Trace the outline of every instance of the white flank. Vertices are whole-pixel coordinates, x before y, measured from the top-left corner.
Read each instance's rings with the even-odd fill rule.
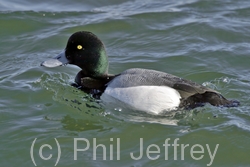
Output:
[[[113,88],[107,87],[104,93],[101,97],[101,99],[105,101],[105,96],[107,95],[119,100],[127,104],[133,108],[137,110],[149,112],[154,114],[158,114],[163,111],[168,110],[172,110],[178,107],[180,103],[180,97],[181,99],[179,92],[172,88],[164,86],[135,86],[137,87],[119,88]]]

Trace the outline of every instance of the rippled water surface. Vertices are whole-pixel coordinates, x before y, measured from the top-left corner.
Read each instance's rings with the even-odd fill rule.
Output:
[[[1,152],[0,157],[1,166],[56,166],[85,166],[89,167],[104,166],[132,166],[136,167],[155,166],[250,166],[250,104],[249,99],[250,89],[250,2],[246,0],[220,0],[216,1],[208,0],[146,0],[142,1],[110,0],[105,1],[97,0],[80,1],[76,0],[33,1],[29,0],[1,0],[0,5],[0,101],[0,148]],[[230,99],[238,99],[241,103],[241,107],[231,108],[218,108],[208,105],[188,111],[178,111],[164,115],[153,115],[131,110],[122,105],[103,105],[102,101],[95,100],[87,94],[70,86],[80,68],[71,65],[54,68],[41,67],[40,62],[55,56],[63,50],[70,35],[75,32],[81,30],[90,31],[96,34],[105,44],[109,57],[110,65],[109,72],[115,74],[129,68],[135,67],[159,70],[192,80],[221,92],[224,96]],[[167,141],[170,146],[163,145]],[[95,149],[95,145],[102,144]],[[174,142],[180,145],[175,147]]]

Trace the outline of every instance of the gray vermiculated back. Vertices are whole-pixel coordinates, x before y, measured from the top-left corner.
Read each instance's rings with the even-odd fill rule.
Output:
[[[123,88],[127,87],[144,86],[167,86],[175,89],[179,91],[182,96],[187,97],[197,93],[203,93],[207,91],[214,92],[218,93],[217,92],[213,90],[191,81],[183,79],[179,77],[166,73],[154,70],[136,68],[130,69],[129,69],[123,72],[115,78],[115,79],[108,83],[108,86],[114,88]]]

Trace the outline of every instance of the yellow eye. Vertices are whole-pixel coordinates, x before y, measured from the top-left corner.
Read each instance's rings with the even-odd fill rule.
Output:
[[[80,44],[79,46],[78,44],[77,49],[81,50],[83,48]]]

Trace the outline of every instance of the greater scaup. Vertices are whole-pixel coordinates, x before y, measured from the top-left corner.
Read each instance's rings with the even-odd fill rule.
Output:
[[[81,31],[73,34],[68,40],[67,46],[63,52],[56,57],[43,62],[41,65],[47,67],[54,67],[69,64],[76,65],[82,69],[77,75],[75,79],[76,84],[81,87],[86,91],[93,94],[97,94],[101,95],[101,99],[105,96],[110,96],[118,100],[127,104],[132,108],[157,114],[165,110],[172,110],[178,108],[194,108],[202,105],[206,103],[209,103],[214,106],[235,107],[239,105],[239,102],[235,100],[228,100],[222,96],[219,92],[196,83],[167,73],[153,70],[136,68],[126,70],[120,74],[114,75],[108,73],[108,58],[106,54],[105,48],[101,40],[91,32]]]

